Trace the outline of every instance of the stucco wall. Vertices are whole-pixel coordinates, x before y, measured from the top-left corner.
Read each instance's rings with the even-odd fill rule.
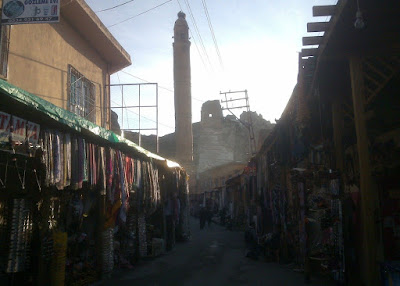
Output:
[[[108,110],[104,104],[108,105],[108,96],[104,101],[104,87],[109,81],[109,76],[107,72],[107,64],[100,56],[74,28],[62,17],[60,23],[52,24],[28,24],[12,26],[10,34],[10,42],[7,80],[11,83],[36,95],[43,98],[52,103],[65,109],[68,109],[68,64],[72,65],[76,70],[82,74],[95,85],[96,101],[96,123],[109,128],[109,113],[102,115],[100,110]]]

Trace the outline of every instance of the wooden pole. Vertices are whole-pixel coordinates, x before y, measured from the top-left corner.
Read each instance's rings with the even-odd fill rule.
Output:
[[[352,57],[350,60],[350,72],[354,113],[354,118],[356,133],[360,172],[361,211],[361,216],[363,231],[363,255],[362,260],[364,263],[361,267],[364,274],[364,285],[370,286],[379,285],[379,276],[377,256],[377,236],[378,232],[375,215],[377,215],[378,195],[373,186],[373,181],[371,175],[371,165],[368,147],[369,142],[367,132],[367,126],[365,115],[365,98],[363,90],[364,86],[362,68],[362,59],[359,57]]]

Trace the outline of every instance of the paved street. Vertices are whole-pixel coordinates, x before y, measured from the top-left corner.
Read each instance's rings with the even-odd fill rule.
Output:
[[[99,285],[131,285],[152,286],[175,285],[207,286],[218,285],[306,285],[303,281],[303,274],[295,272],[288,266],[264,262],[262,257],[258,262],[245,257],[246,251],[243,232],[229,231],[215,224],[210,228],[199,231],[198,220],[191,219],[192,237],[190,242],[178,244],[175,249],[162,256],[150,261],[144,261],[133,270],[118,270],[114,272],[111,278],[104,281]],[[314,279],[311,285],[335,285]]]

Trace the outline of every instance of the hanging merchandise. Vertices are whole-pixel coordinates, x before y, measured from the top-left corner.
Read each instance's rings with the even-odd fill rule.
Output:
[[[340,189],[339,186],[339,179],[332,179],[334,180],[330,180],[330,193],[335,196],[338,196],[339,194]]]
[[[119,166],[120,185],[121,191],[121,195],[120,195],[122,203],[120,211],[119,216],[122,222],[126,222],[127,211],[128,205],[129,193],[127,189],[127,186],[125,174],[125,166],[124,164],[125,160],[125,156],[121,153],[123,152],[117,152],[117,157]]]
[[[79,156],[78,138],[74,136],[71,139],[71,151],[73,155],[72,157],[71,155],[71,187],[74,191],[78,189],[79,175],[79,163],[80,161]]]
[[[55,255],[54,248],[54,238],[52,234],[50,233],[44,236],[41,241],[41,256],[44,262],[46,263],[50,263]]]
[[[114,267],[114,238],[113,240],[114,234],[114,230],[113,228],[109,228],[102,232],[103,249],[102,250],[102,269],[103,273],[108,273],[112,271]]]
[[[138,218],[138,229],[139,249],[139,253],[140,257],[147,257],[147,247],[146,228],[146,220],[144,214],[140,214]]]
[[[65,187],[66,187],[70,186],[71,182],[71,150],[72,152],[71,138],[70,134],[66,133],[68,134],[64,134],[64,181],[63,183]]]
[[[32,230],[32,221],[31,214],[29,208],[29,203],[24,199],[14,199],[13,204],[11,222],[10,243],[8,259],[8,263],[6,272],[10,273],[21,272],[29,269],[30,265],[30,246]]]
[[[8,253],[8,241],[9,237],[8,224],[8,217],[9,219],[8,212],[9,210],[8,205],[6,200],[1,200],[0,203],[0,273],[1,273],[5,272],[8,262],[7,251]]]
[[[67,248],[67,233],[63,232],[54,232],[53,234],[54,248],[53,246],[54,252],[54,258],[53,256],[51,267],[52,285],[59,286],[64,285],[65,275],[66,256]]]
[[[100,191],[100,195],[106,195],[107,184],[106,167],[106,162],[105,149],[104,147],[100,147],[98,148],[99,154],[98,156],[99,160],[99,165],[98,163],[100,176],[99,178],[100,182],[100,187],[99,185]]]

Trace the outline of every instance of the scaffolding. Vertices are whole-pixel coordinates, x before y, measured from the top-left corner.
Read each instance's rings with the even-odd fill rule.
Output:
[[[112,84],[108,85],[110,88],[115,87],[119,87],[121,91],[121,101],[119,105],[115,106],[111,106],[111,110],[120,110],[121,118],[121,131],[132,131],[138,133],[138,145],[142,147],[142,141],[141,139],[142,131],[154,131],[156,138],[156,153],[159,153],[159,148],[158,113],[158,83],[132,83],[130,84]],[[142,105],[142,90],[144,86],[155,86],[155,104],[146,104]],[[139,116],[138,117],[138,128],[130,128],[128,123],[128,128],[125,128],[124,123],[125,121],[124,116],[128,118],[127,114],[130,111]],[[155,115],[155,120],[147,118],[142,115],[142,109],[154,109]],[[142,128],[142,118],[145,118],[155,123],[155,127],[153,128],[150,127]],[[130,99],[135,98],[135,95],[137,96],[137,104],[129,105],[131,104],[125,105],[125,99]],[[133,93],[126,94],[127,87],[137,87],[137,94],[132,94]],[[132,110],[138,110],[136,112]]]

